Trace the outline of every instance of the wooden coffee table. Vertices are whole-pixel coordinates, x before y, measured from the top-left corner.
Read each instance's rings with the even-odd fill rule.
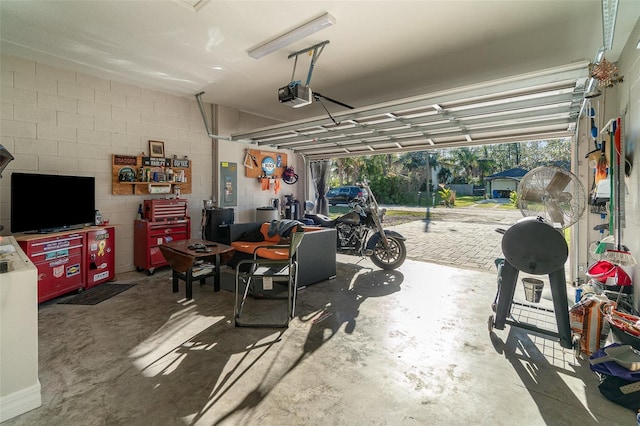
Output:
[[[194,279],[199,280],[201,284],[204,284],[207,278],[214,276],[214,291],[220,291],[220,275],[221,255],[224,254],[232,255],[235,250],[233,247],[215,242],[198,239],[190,239],[186,240],[173,241],[159,246],[161,252],[169,265],[173,271],[173,292],[179,292],[179,279],[185,280],[186,286],[186,299],[192,299],[192,283]],[[200,274],[193,269],[198,266],[195,262],[199,260],[206,260],[213,261],[211,272],[204,272]],[[198,245],[206,247],[204,250],[198,250],[192,248]]]

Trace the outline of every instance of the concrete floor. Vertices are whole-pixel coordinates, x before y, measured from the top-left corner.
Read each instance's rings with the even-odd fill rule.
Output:
[[[118,275],[118,283],[136,283],[135,287],[95,306],[58,304],[56,299],[39,307],[39,356],[43,406],[8,421],[6,425],[453,425],[635,425],[634,413],[603,398],[597,389],[598,379],[585,358],[579,359],[547,337],[526,332],[513,326],[489,332],[487,323],[496,289],[495,273],[461,269],[408,260],[398,271],[385,272],[356,257],[339,256],[338,278],[300,290],[296,317],[285,330],[237,328],[233,325],[233,295],[230,291],[213,292],[212,284],[195,285],[193,301],[184,300],[184,283],[178,293],[172,293],[169,269],[161,268],[152,276],[135,272]],[[232,274],[224,273],[224,287],[231,288]]]

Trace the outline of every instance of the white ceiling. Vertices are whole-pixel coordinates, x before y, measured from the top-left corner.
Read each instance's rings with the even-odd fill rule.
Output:
[[[289,83],[294,66],[289,54],[325,40],[330,40],[317,62],[310,85],[312,90],[360,109],[374,104],[471,85],[591,60],[603,44],[601,0],[407,1],[222,1],[218,0],[156,1],[52,1],[0,1],[1,52],[107,78],[190,97],[204,90],[203,100],[285,122],[320,117],[331,123],[319,102],[296,109],[278,102],[277,89]],[[259,60],[248,57],[249,49],[323,13],[328,12],[336,18],[336,25]],[[640,16],[639,0],[620,0],[612,49],[605,54],[608,61],[616,61],[627,38]],[[309,58],[300,57],[294,79],[305,80]],[[336,116],[347,113],[343,107],[325,101],[326,108]]]

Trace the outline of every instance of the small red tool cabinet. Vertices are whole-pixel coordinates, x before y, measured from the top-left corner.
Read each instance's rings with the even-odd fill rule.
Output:
[[[115,279],[114,269],[113,266],[115,262],[115,233],[113,227],[105,227],[91,230],[86,233],[86,262],[85,266],[86,280],[86,287],[90,288],[107,281]]]
[[[134,221],[134,265],[139,270],[146,270],[152,275],[156,268],[168,264],[160,251],[159,246],[168,242],[189,239],[191,231],[187,207],[187,200],[177,199],[144,200],[144,219]]]
[[[144,209],[143,218],[151,222],[162,222],[172,220],[181,220],[188,217],[187,203],[187,199],[152,199],[150,200],[144,200]]]

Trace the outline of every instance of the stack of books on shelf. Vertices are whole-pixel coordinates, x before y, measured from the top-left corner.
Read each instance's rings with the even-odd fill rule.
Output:
[[[207,262],[200,262],[195,264],[192,268],[191,275],[194,277],[196,277],[213,273],[215,269],[215,265]]]

